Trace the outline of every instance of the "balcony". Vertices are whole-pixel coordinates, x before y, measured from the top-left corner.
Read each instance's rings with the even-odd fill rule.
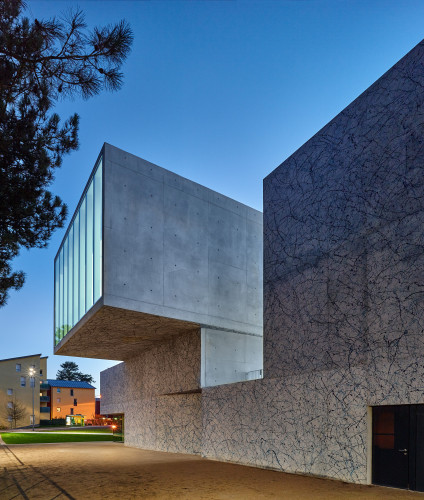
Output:
[[[50,407],[40,407],[40,413],[50,413]]]
[[[40,402],[50,402],[50,397],[48,396],[40,396]]]

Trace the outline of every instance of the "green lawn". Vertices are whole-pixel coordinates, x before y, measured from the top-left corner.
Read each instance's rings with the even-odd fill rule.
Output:
[[[69,442],[101,441],[112,441],[112,434],[108,435],[97,435],[83,434],[67,433],[66,431],[52,434],[44,433],[34,433],[30,432],[22,433],[1,433],[1,437],[6,444],[16,444],[39,443]]]
[[[109,427],[99,428],[91,428],[89,425],[88,427],[80,428],[58,429],[57,430],[53,427],[43,427],[37,428],[38,433],[39,432],[50,432],[61,433],[66,432],[64,433],[71,432],[82,432],[103,433],[107,433],[111,434],[113,430]]]

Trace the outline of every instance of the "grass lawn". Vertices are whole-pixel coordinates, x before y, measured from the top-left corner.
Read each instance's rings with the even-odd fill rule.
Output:
[[[45,433],[34,433],[29,432],[23,433],[17,433],[1,433],[1,437],[6,444],[16,444],[39,443],[69,442],[103,441],[112,441],[112,435],[97,435],[68,433],[64,432],[51,434]]]
[[[39,427],[41,428],[37,428],[37,432],[53,432],[57,433],[80,432],[103,433],[105,433],[112,434],[112,430],[110,427],[100,428],[93,428],[89,427],[79,428],[59,429],[57,430],[56,431],[54,427]]]

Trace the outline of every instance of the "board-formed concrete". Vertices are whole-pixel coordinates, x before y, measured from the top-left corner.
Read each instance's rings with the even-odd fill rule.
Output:
[[[203,325],[258,335],[262,335],[262,213],[112,146],[106,144],[104,156],[105,187],[104,228],[104,304],[111,306],[190,322]]]
[[[259,372],[262,372],[263,362],[263,341],[262,336],[247,335],[233,332],[201,328],[201,342],[202,346],[201,361],[201,386],[206,387],[232,383],[260,377]]]
[[[97,302],[65,336],[55,348],[55,354],[124,360],[170,336],[203,328],[228,332],[228,341],[246,333],[249,343],[253,337],[262,337],[263,282],[262,213],[106,143],[101,153],[103,169],[103,257],[102,296]],[[262,369],[262,354],[260,346],[256,356]],[[253,340],[252,349],[259,343]],[[241,374],[238,379],[245,380]]]

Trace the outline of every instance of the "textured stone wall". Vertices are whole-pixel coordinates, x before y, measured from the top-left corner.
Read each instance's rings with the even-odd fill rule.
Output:
[[[365,483],[369,480],[370,425],[368,407],[376,405],[424,403],[424,321],[422,312],[424,290],[424,47],[421,43],[293,155],[265,179],[264,186],[264,324],[264,379],[202,389],[202,429],[196,427],[195,449],[201,444],[201,454],[211,458]],[[163,437],[170,428],[183,430],[183,438],[187,435],[184,416],[179,427],[174,423],[151,426]],[[174,438],[162,437],[155,443],[164,449],[189,448]],[[158,413],[158,404],[148,407],[150,399],[146,398],[144,411],[147,419]],[[170,417],[174,402],[163,399],[161,409]],[[131,437],[132,442],[142,446],[146,443],[146,431],[140,430],[139,439]],[[137,433],[135,422],[130,433],[135,437]],[[189,407],[185,415],[198,414]]]
[[[265,295],[264,372],[266,377],[282,377],[296,373],[366,364],[373,370],[376,363],[389,359],[396,365],[400,358],[424,352],[422,341],[423,323],[420,312],[424,289],[424,238],[422,229],[424,220],[424,70],[423,65],[424,45],[420,44],[264,180],[264,253]]]
[[[128,445],[142,448],[185,453],[199,453],[201,440],[201,402],[199,385],[200,371],[200,332],[194,332],[173,337],[157,345],[151,349],[136,355],[129,360],[101,373],[101,388],[102,392],[101,409],[102,413],[125,413],[125,441]]]
[[[424,402],[424,364],[418,359],[414,362],[401,362],[395,367],[390,362],[382,363],[373,371],[367,366],[359,366],[346,369],[325,370],[296,375],[282,379],[264,379],[203,389],[202,396],[203,427],[202,454],[209,458],[271,468],[294,473],[304,473],[334,478],[350,482],[367,483],[370,466],[368,462],[370,420],[367,411],[368,406],[391,404],[415,404]]]
[[[370,453],[368,405],[424,403],[424,319],[422,313],[424,290],[424,49],[422,42],[339,115],[266,178],[264,184],[264,380],[206,389],[203,395],[203,453],[209,457],[365,483],[370,466],[366,456]]]

